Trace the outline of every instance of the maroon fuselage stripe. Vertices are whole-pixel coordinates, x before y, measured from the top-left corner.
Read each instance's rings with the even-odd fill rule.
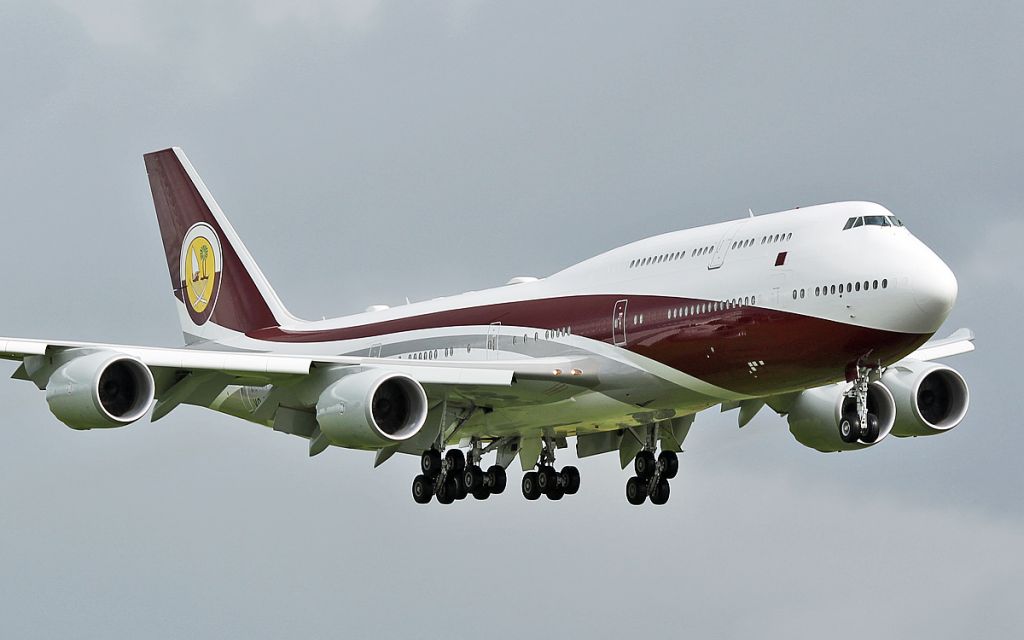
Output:
[[[738,307],[669,319],[669,309],[712,303],[712,301],[656,296],[583,295],[520,301],[443,311],[352,327],[309,331],[290,331],[275,327],[251,331],[246,335],[257,340],[288,343],[332,342],[427,329],[496,324],[529,327],[542,331],[570,327],[573,334],[612,344],[613,313],[618,300],[629,299],[625,316],[626,343],[619,346],[725,389],[751,395],[803,388],[843,377],[848,364],[859,359],[887,364],[897,361],[925,342],[931,336],[878,330],[792,313],[750,306]],[[643,314],[643,322],[634,324],[634,318]]]

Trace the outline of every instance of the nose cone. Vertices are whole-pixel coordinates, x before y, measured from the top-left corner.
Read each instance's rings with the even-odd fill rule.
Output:
[[[928,260],[922,260],[912,282],[914,298],[924,320],[933,324],[935,331],[939,328],[949,314],[956,300],[958,292],[958,285],[954,274],[949,268],[938,256],[932,254]]]

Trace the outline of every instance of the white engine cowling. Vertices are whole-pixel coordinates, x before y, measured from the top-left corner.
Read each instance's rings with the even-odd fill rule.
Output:
[[[322,432],[334,445],[359,449],[375,449],[405,441],[418,433],[425,423],[428,409],[426,395],[421,385],[415,380],[400,373],[372,369],[343,377],[330,385],[320,394],[316,407],[316,418]]]
[[[892,432],[894,436],[902,437],[941,434],[958,425],[964,418],[968,409],[970,396],[968,387],[963,377],[950,367],[941,364],[906,360],[889,367],[882,377],[882,382],[892,391],[897,407],[897,419]]]
[[[127,355],[110,351],[100,351],[74,357],[59,367],[50,375],[46,387],[46,399],[52,414],[72,429],[83,430],[124,426],[139,420],[148,410],[156,393],[152,374],[145,364]]]
[[[844,414],[856,413],[856,400],[843,395],[850,385],[841,383],[803,391],[795,399],[789,410],[788,418],[791,434],[803,445],[824,452],[830,452],[862,449],[878,443],[892,431],[897,413],[896,405],[892,393],[878,381],[869,384],[868,395],[868,410],[878,418],[879,434],[874,442],[857,441],[852,443],[844,442],[840,434],[840,425]]]

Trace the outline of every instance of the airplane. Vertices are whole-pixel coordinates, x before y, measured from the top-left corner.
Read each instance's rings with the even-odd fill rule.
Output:
[[[392,307],[376,304],[362,313],[315,322],[290,315],[181,148],[170,148],[144,155],[173,295],[186,346],[170,348],[0,337],[0,357],[20,362],[12,378],[34,382],[56,418],[74,430],[124,427],[150,414],[155,422],[183,404],[208,408],[308,440],[310,457],[332,446],[376,452],[374,467],[400,452],[420,457],[411,492],[416,503],[485,499],[505,491],[509,466],[518,458],[524,498],[559,500],[580,490],[580,473],[575,466],[555,467],[556,453],[574,440],[578,458],[617,453],[621,468],[633,465],[624,489],[629,504],[667,504],[685,440],[698,413],[714,407],[737,412],[741,428],[766,406],[787,420],[791,434],[801,444],[822,452],[865,450],[888,438],[942,434],[962,423],[969,406],[969,388],[962,374],[936,360],[974,350],[974,333],[964,328],[943,339],[933,339],[954,306],[958,290],[954,273],[887,208],[869,202],[843,202],[799,208],[664,234],[620,246],[543,278],[517,277],[500,287]]]

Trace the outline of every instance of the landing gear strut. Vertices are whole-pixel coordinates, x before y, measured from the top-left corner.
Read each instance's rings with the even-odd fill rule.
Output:
[[[678,457],[675,451],[663,450],[655,458],[657,426],[652,425],[648,427],[647,441],[643,449],[636,456],[634,460],[635,475],[628,480],[626,486],[626,496],[629,503],[635,505],[643,504],[649,497],[654,505],[666,505],[670,495],[669,481],[677,475],[679,466]]]
[[[871,369],[857,364],[856,369],[856,376],[852,387],[844,395],[855,400],[855,408],[851,411],[844,411],[840,423],[840,436],[843,442],[852,444],[860,441],[870,444],[875,442],[879,435],[879,424],[877,416],[869,410],[869,394],[868,396]]]
[[[552,500],[559,500],[565,495],[574,495],[580,488],[580,474],[577,468],[573,466],[568,466],[559,471],[554,468],[555,454],[555,442],[550,438],[545,436],[542,441],[542,449],[536,471],[529,471],[523,475],[522,484],[522,490],[524,497],[528,500],[537,500],[541,495],[545,495]]]

